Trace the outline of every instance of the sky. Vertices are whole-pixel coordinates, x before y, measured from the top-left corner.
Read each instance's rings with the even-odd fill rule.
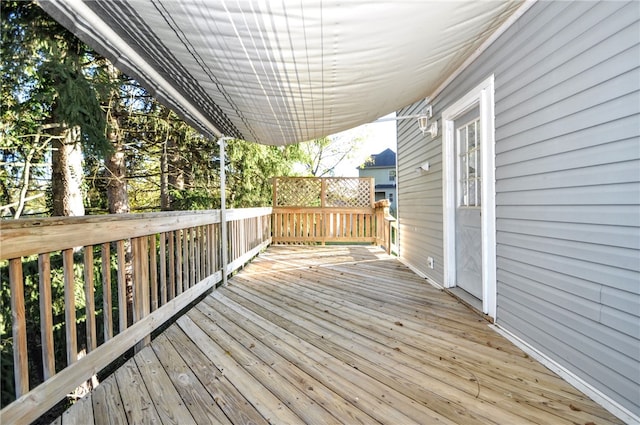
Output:
[[[358,172],[357,168],[370,156],[381,152],[388,148],[397,153],[396,144],[396,121],[392,119],[387,121],[366,124],[331,136],[329,137],[339,137],[348,140],[359,137],[363,139],[357,151],[353,153],[353,158],[342,162],[336,169],[335,176],[346,177],[358,177]],[[395,113],[393,113],[382,118],[391,118],[395,117]]]

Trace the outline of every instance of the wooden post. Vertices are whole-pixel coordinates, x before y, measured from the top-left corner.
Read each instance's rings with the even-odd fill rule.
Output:
[[[29,391],[29,385],[27,349],[26,323],[24,297],[24,282],[22,268],[22,258],[10,259],[9,266],[9,274],[11,297],[12,322],[13,340],[14,376],[16,399]]]
[[[370,178],[369,178],[370,198],[370,207],[373,208],[375,207],[375,186],[374,181],[376,180],[372,177]]]
[[[321,208],[325,208],[326,206],[326,182],[327,180],[323,178],[321,178]]]

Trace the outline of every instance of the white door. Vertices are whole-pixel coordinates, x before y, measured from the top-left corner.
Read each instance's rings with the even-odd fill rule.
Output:
[[[496,320],[497,300],[496,259],[495,147],[494,90],[494,77],[490,76],[442,112],[443,140],[443,224],[444,286],[450,288],[459,287],[482,301],[482,311]]]
[[[456,285],[480,300],[482,299],[482,247],[481,214],[482,189],[481,180],[482,176],[481,169],[481,147],[479,107],[478,106],[454,121],[455,143],[455,171],[456,181],[455,188],[456,208],[455,213]]]

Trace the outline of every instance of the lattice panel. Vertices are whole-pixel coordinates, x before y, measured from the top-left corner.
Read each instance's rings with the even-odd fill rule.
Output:
[[[325,206],[330,207],[368,207],[372,206],[370,180],[366,179],[348,179],[332,178],[326,180],[326,202]]]
[[[367,178],[290,178],[281,177],[276,179],[274,207],[327,207],[350,208],[367,208],[372,206],[373,200],[372,179]],[[325,195],[324,201],[322,197],[323,191]]]
[[[321,180],[310,178],[277,178],[277,193],[275,206],[319,207],[321,206],[321,191],[322,185]]]

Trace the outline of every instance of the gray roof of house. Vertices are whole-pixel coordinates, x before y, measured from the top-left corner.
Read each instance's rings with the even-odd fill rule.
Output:
[[[377,154],[371,155],[371,159],[366,162],[361,168],[366,169],[366,168],[383,167],[395,167],[396,163],[396,154],[392,149],[387,148],[387,149]]]

